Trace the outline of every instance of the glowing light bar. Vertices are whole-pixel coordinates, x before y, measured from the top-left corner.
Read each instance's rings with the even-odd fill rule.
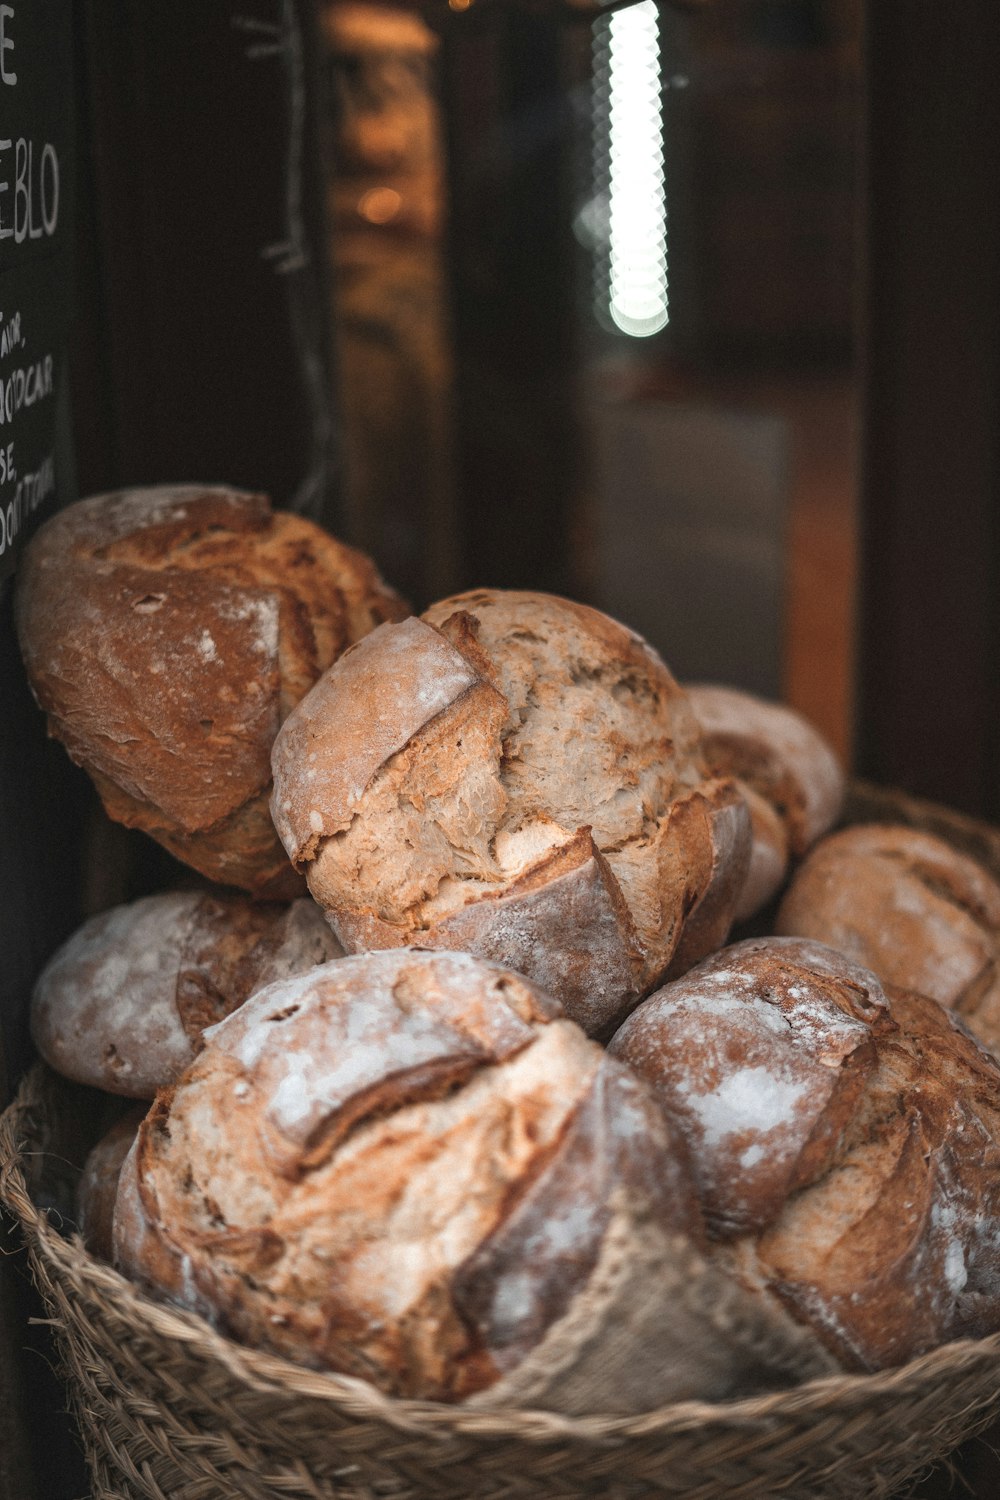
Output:
[[[608,312],[613,323],[628,336],[645,337],[660,331],[668,323],[667,229],[661,108],[661,74],[658,13],[654,0],[644,0],[598,21],[602,35],[594,40],[603,55],[607,104],[597,126],[606,132],[604,149],[594,153],[607,161]]]

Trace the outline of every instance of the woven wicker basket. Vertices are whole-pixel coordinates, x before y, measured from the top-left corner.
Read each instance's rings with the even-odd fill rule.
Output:
[[[1000,1336],[951,1344],[900,1369],[872,1376],[827,1378],[785,1392],[727,1404],[684,1403],[632,1418],[563,1419],[543,1412],[477,1412],[385,1397],[361,1381],[309,1371],[233,1344],[196,1317],[151,1302],[56,1227],[73,1166],[102,1125],[95,1096],[38,1067],[0,1120],[0,1196],[20,1221],[36,1280],[49,1311],[92,1472],[95,1500],[221,1500],[230,1496],[291,1500],[508,1500],[599,1495],[611,1500],[682,1494],[696,1500],[784,1495],[802,1497],[886,1496],[1000,1415]],[[851,816],[900,818],[949,836],[1000,873],[1000,832],[892,795],[857,787]]]

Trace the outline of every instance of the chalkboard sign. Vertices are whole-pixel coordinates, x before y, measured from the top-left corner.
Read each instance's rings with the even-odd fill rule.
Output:
[[[69,485],[68,453],[58,433],[68,431],[66,344],[71,302],[73,161],[71,5],[68,0],[16,0],[0,4],[0,580],[12,571],[18,549],[34,525]]]

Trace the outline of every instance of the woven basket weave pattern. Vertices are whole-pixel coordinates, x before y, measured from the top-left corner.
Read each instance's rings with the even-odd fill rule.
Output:
[[[67,1118],[80,1092],[38,1066],[0,1121],[0,1196],[21,1224],[33,1271],[56,1332],[62,1363],[87,1451],[96,1500],[280,1500],[526,1500],[598,1495],[610,1500],[683,1495],[692,1500],[760,1500],[764,1497],[885,1497],[1000,1415],[1000,1337],[949,1345],[897,1371],[816,1381],[793,1390],[723,1405],[686,1403],[634,1418],[565,1419],[545,1413],[481,1412],[388,1398],[360,1381],[309,1371],[231,1343],[196,1317],[152,1302],[56,1228],[56,1220],[35,1204],[53,1198],[46,1185],[74,1143],[77,1154],[86,1144]],[[1000,875],[1000,834],[967,824],[974,851]],[[901,800],[855,793],[855,817],[900,816]],[[918,805],[909,804],[912,822],[929,826]]]
[[[39,1066],[0,1122],[0,1193],[21,1222],[36,1279],[55,1326],[66,1376],[87,1449],[97,1500],[219,1500],[225,1496],[296,1500],[504,1500],[599,1495],[615,1500],[661,1495],[733,1500],[776,1494],[823,1497],[884,1496],[1000,1414],[1000,1337],[949,1345],[900,1370],[867,1377],[835,1377],[773,1395],[717,1406],[689,1402],[635,1418],[564,1419],[545,1413],[477,1412],[388,1398],[359,1381],[313,1372],[232,1344],[195,1317],[151,1302],[85,1252],[78,1238],[64,1239],[29,1195],[24,1168],[43,1162],[56,1141],[63,1083]]]

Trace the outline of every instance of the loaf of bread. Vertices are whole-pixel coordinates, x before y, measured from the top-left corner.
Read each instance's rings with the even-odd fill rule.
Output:
[[[305,897],[290,904],[256,903],[246,897],[222,892],[184,891],[151,896],[92,917],[57,951],[36,982],[31,1005],[31,1032],[41,1056],[65,1077],[118,1094],[147,1100],[181,1074],[200,1048],[203,1030],[239,1007],[254,990],[340,956],[343,951],[315,903]]]
[[[683,1395],[717,1394],[833,1367],[820,1345],[709,1266],[698,1251],[704,1235],[686,1160],[648,1086],[560,1015],[558,1006],[524,978],[466,955],[399,949],[345,959],[260,992],[210,1032],[205,1049],[175,1088],[158,1096],[123,1169],[114,1227],[116,1261],[126,1273],[245,1341],[312,1365],[359,1375],[394,1395],[616,1411],[640,1409]]]
[[[111,1262],[113,1254],[112,1240],[114,1212],[121,1168],[134,1142],[140,1124],[146,1112],[145,1104],[131,1106],[94,1146],[87,1156],[77,1191],[77,1219],[81,1235],[88,1251],[100,1260]]]
[[[795,710],[736,689],[713,684],[693,684],[686,689],[703,733],[703,749],[707,763],[715,775],[736,777],[746,799],[752,820],[753,843],[749,872],[736,910],[737,921],[749,918],[769,902],[784,883],[790,861],[799,859],[836,821],[844,799],[845,775],[831,747],[814,727]]]
[[[658,656],[635,634],[593,609],[542,594],[482,590],[436,604],[422,617],[381,627],[341,658],[286,720],[273,749],[273,818],[286,848],[349,952],[410,944],[470,951],[525,973],[554,995],[591,1035],[604,1035],[671,968],[681,971],[725,940],[749,855],[749,819],[733,782],[708,775],[688,701]]]
[[[272,511],[266,497],[227,489],[189,486],[136,490],[91,498],[62,510],[42,527],[24,553],[17,595],[17,630],[31,686],[53,733],[90,774],[112,819],[143,830],[210,879],[279,898],[302,893],[273,830],[268,811],[271,745],[282,719],[342,650],[383,620],[403,618],[408,611],[363,555],[343,546],[305,518]]]
[[[777,926],[781,933],[815,938],[843,952],[875,971],[885,981],[922,993],[959,1012],[978,1037],[994,1051],[1000,1052],[1000,885],[980,864],[934,835],[903,826],[872,824],[846,828],[818,844],[796,875],[779,908]]]
[[[688,1144],[698,1190],[718,1260],[749,1288],[756,1287],[813,1329],[842,1364],[862,1371],[898,1365],[950,1339],[1000,1330],[1000,1065],[938,1003],[890,986],[829,948],[803,940],[775,938],[736,943],[645,1001],[624,1024],[609,1048],[651,1083]]]

